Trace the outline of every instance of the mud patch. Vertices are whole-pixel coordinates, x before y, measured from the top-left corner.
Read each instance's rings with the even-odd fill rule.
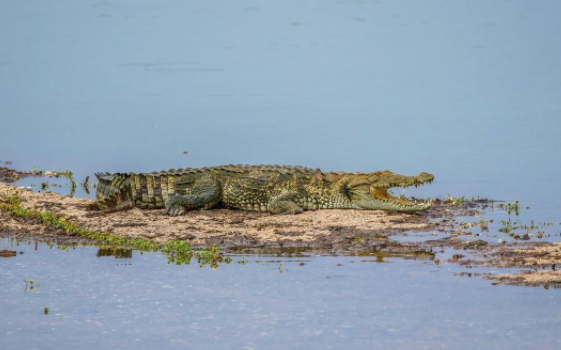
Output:
[[[501,284],[505,284],[539,286],[552,286],[557,288],[561,288],[561,265],[561,242],[551,243],[532,242],[528,243],[494,244],[478,251],[469,258],[458,262],[459,265],[469,268],[476,267],[488,267],[508,269],[516,268],[521,272],[515,273],[492,275],[486,275],[484,279],[495,280]]]
[[[42,172],[22,172],[14,170],[4,167],[0,167],[0,181],[10,183],[15,182],[23,178],[36,176],[37,177],[42,176]]]

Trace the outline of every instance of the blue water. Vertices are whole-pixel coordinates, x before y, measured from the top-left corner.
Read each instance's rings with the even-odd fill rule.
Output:
[[[15,248],[25,254],[0,260],[0,331],[3,349],[108,349],[131,347],[138,349],[365,349],[380,348],[403,349],[462,349],[469,347],[480,349],[558,349],[561,344],[557,331],[560,325],[560,293],[554,290],[505,286],[495,287],[480,278],[461,278],[451,275],[457,268],[452,265],[436,266],[429,260],[413,261],[387,258],[383,264],[364,257],[305,257],[301,258],[245,257],[247,263],[222,264],[217,270],[196,265],[168,265],[162,255],[154,253],[141,255],[134,251],[132,259],[97,258],[95,247],[78,248],[69,252],[49,248],[40,242],[36,252],[32,242]],[[35,289],[26,291],[24,280],[34,279]],[[6,239],[0,241],[0,247],[9,245]],[[49,307],[49,315],[44,314],[44,307]]]
[[[7,131],[0,140],[3,160],[10,160],[21,169],[71,169],[80,175],[100,171],[148,171],[180,167],[240,163],[298,164],[327,170],[366,171],[385,169],[408,174],[426,171],[436,174],[435,193],[527,198],[531,202],[561,203],[559,197],[535,192],[559,192],[560,163],[555,161],[561,126],[560,22],[556,19],[561,6],[558,1],[543,1],[531,7],[527,1],[446,2],[442,1],[357,1],[353,2],[287,1],[277,4],[248,1],[131,1],[88,3],[62,0],[55,3],[38,1],[4,3],[0,23],[0,89],[2,128]]]
[[[72,170],[78,182],[98,171],[143,171],[237,163],[274,163],[318,167],[324,170],[369,171],[388,169],[402,174],[433,173],[437,179],[432,186],[405,192],[419,197],[474,196],[521,203],[525,221],[561,223],[561,165],[558,154],[561,131],[561,29],[559,1],[390,1],[352,1],[286,0],[278,3],[249,0],[134,1],[94,2],[30,0],[3,2],[0,14],[0,161],[12,161],[16,169]],[[2,297],[0,328],[11,347],[53,348],[57,337],[85,349],[138,343],[137,348],[202,346],[215,349],[227,339],[231,348],[370,348],[376,345],[402,349],[453,348],[474,344],[476,348],[528,348],[530,341],[551,349],[560,347],[554,330],[559,318],[558,292],[507,287],[493,288],[486,280],[453,278],[449,272],[432,273],[426,265],[396,260],[389,264],[348,264],[344,258],[314,258],[312,262],[283,275],[271,264],[230,265],[215,271],[165,265],[154,254],[134,258],[133,268],[94,258],[94,263],[111,265],[89,273],[82,253],[33,253],[0,262],[4,265],[26,262],[1,271]],[[23,277],[58,275],[58,292],[53,292],[46,277],[39,293],[19,293]],[[17,185],[39,185],[44,179],[27,179]],[[49,189],[69,193],[68,180],[57,180],[66,187]],[[48,304],[54,309],[48,317],[39,312]],[[559,241],[559,225],[547,232]],[[323,277],[340,273],[343,277],[327,281]],[[52,292],[52,299],[32,299]],[[103,284],[103,275],[113,284]],[[88,196],[78,188],[77,196]],[[138,265],[146,268],[130,273]],[[193,299],[203,306],[195,309]],[[342,269],[334,262],[345,261]]]

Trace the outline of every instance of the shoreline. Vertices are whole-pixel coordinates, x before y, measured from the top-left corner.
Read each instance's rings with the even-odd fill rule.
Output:
[[[0,232],[5,236],[32,236],[55,240],[76,241],[82,239],[104,240],[107,245],[114,241],[131,249],[163,250],[165,246],[173,254],[187,246],[192,257],[195,248],[217,247],[225,253],[290,255],[296,252],[308,252],[314,255],[333,255],[420,258],[432,260],[437,266],[447,250],[462,251],[443,262],[467,268],[518,268],[520,273],[477,273],[461,272],[460,276],[477,276],[493,280],[493,284],[507,284],[561,288],[561,272],[556,271],[556,265],[561,264],[561,243],[531,242],[493,243],[476,238],[467,240],[454,236],[416,241],[407,239],[412,232],[446,231],[450,229],[450,217],[478,215],[477,208],[459,207],[451,214],[449,206],[440,203],[425,212],[410,214],[373,210],[329,210],[307,211],[297,215],[275,215],[237,210],[219,209],[189,212],[183,216],[169,217],[160,210],[142,210],[138,208],[104,215],[87,210],[94,200],[64,196],[49,191],[41,193],[0,183]],[[25,215],[15,215],[6,208],[19,208]],[[49,220],[42,218],[48,212]],[[404,237],[398,241],[391,237]]]
[[[165,215],[162,210],[142,210],[137,208],[109,214],[98,214],[87,209],[94,201],[89,199],[73,198],[49,192],[40,193],[0,183],[0,201],[15,195],[24,209],[51,212],[85,229],[96,232],[105,232],[133,239],[141,238],[162,244],[169,240],[178,240],[187,241],[194,246],[208,246],[214,244],[223,247],[248,246],[266,246],[275,248],[288,247],[312,247],[342,249],[350,248],[354,237],[369,237],[383,240],[384,234],[414,230],[419,231],[430,230],[433,225],[426,216],[381,211],[335,210],[306,211],[297,215],[275,215],[237,210],[219,209],[200,211],[191,211],[182,216],[172,217]],[[4,222],[0,225],[0,230],[20,229],[18,225]]]

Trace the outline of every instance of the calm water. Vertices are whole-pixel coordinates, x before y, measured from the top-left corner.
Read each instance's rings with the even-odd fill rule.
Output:
[[[218,1],[214,0],[93,2],[32,0],[3,2],[0,17],[0,158],[18,169],[73,170],[79,182],[96,171],[145,171],[235,163],[272,163],[302,165],[330,170],[365,171],[388,169],[408,175],[426,171],[436,175],[434,186],[406,192],[418,196],[478,196],[531,206],[520,214],[527,221],[561,223],[561,166],[558,155],[561,126],[561,29],[559,1],[401,1]],[[120,265],[110,258],[97,259],[89,248],[69,253],[42,250],[2,261],[0,330],[11,348],[55,348],[55,339],[67,339],[57,347],[77,345],[86,349],[138,343],[137,348],[202,346],[215,349],[226,339],[233,348],[349,348],[370,348],[376,344],[396,348],[454,348],[473,343],[478,348],[527,348],[532,340],[547,348],[560,347],[555,332],[561,309],[557,291],[493,286],[483,280],[458,278],[422,263],[394,260],[389,264],[349,263],[347,258],[313,258],[303,267],[287,261],[288,272],[280,275],[277,264],[228,265],[217,270],[169,266],[157,255],[134,256],[132,265]],[[23,278],[35,278],[43,283],[36,293],[22,293]],[[42,306],[53,307],[50,316],[41,315]],[[558,226],[547,232],[558,241]],[[30,178],[19,185],[42,182]]]
[[[3,349],[107,349],[131,347],[138,349],[288,349],[366,349],[379,348],[402,349],[463,349],[469,347],[477,349],[558,349],[561,345],[558,330],[561,325],[561,294],[555,290],[503,286],[494,288],[489,281],[453,276],[454,267],[450,265],[435,266],[430,260],[413,261],[390,259],[378,264],[374,259],[351,257],[327,258],[308,257],[300,258],[246,257],[247,264],[220,265],[216,270],[196,265],[168,265],[162,254],[133,254],[132,259],[98,258],[94,247],[80,248],[67,252],[38,245],[31,243],[16,247],[25,254],[0,260],[0,331]],[[25,280],[32,280],[37,287],[26,290]],[[2,239],[0,247],[9,247],[8,240]],[[44,314],[45,306],[49,308],[48,316]]]

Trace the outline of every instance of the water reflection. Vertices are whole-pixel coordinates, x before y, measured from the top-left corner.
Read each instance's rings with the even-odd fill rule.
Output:
[[[17,252],[16,251],[8,250],[0,250],[0,257],[13,257],[17,256]]]
[[[415,261],[373,255],[369,258],[357,257],[286,257],[233,256],[240,264],[222,264],[219,269],[201,269],[196,265],[172,265],[159,253],[133,254],[134,265],[117,263],[112,259],[99,259],[101,247],[77,246],[64,251],[40,242],[36,251],[34,242],[19,242],[18,250],[25,251],[15,259],[0,259],[0,332],[3,349],[31,348],[40,343],[42,350],[119,348],[134,345],[136,349],[184,349],[186,344],[193,348],[224,349],[223,339],[228,339],[229,348],[284,349],[286,344],[297,344],[307,349],[365,349],[374,347],[415,349],[407,344],[425,344],[427,348],[462,347],[474,346],[480,349],[492,349],[485,344],[513,349],[540,347],[545,349],[560,345],[554,331],[561,325],[557,314],[558,300],[550,295],[551,290],[508,287],[497,288],[480,279],[460,279],[452,274],[460,271],[452,265],[438,266]],[[10,240],[0,239],[1,249],[10,247]],[[431,315],[431,323],[426,323],[427,315]]]
[[[119,249],[103,248],[99,248],[96,255],[98,258],[111,256],[116,258],[119,259],[131,259],[133,251],[128,249]]]
[[[351,251],[342,250],[339,248],[331,249],[323,247],[278,247],[256,246],[233,246],[220,249],[215,245],[207,249],[203,248],[191,248],[186,242],[173,243],[174,249],[162,248],[162,252],[168,264],[181,265],[189,265],[194,259],[200,267],[209,266],[213,268],[217,268],[222,265],[240,261],[244,264],[246,255],[252,255],[264,257],[291,258],[303,259],[318,256],[329,256],[333,257],[343,255],[363,258],[370,257],[375,260],[362,259],[361,262],[387,262],[394,258],[421,260],[435,260],[435,254],[430,248],[422,249],[417,245],[389,241],[384,237],[385,243],[381,243],[374,238],[360,238],[361,244]],[[117,259],[134,259],[134,249],[119,248],[106,245],[73,237],[38,237],[22,235],[14,236],[2,234],[0,241],[4,241],[9,247],[31,247],[35,252],[42,246],[62,251],[69,251],[87,247],[96,247],[96,258],[113,257]],[[17,256],[16,250],[0,250],[0,256],[8,257]],[[364,248],[369,246],[383,247],[383,249]],[[279,262],[271,259],[262,262]],[[289,262],[302,260],[288,260]],[[360,239],[355,236],[354,240]]]

